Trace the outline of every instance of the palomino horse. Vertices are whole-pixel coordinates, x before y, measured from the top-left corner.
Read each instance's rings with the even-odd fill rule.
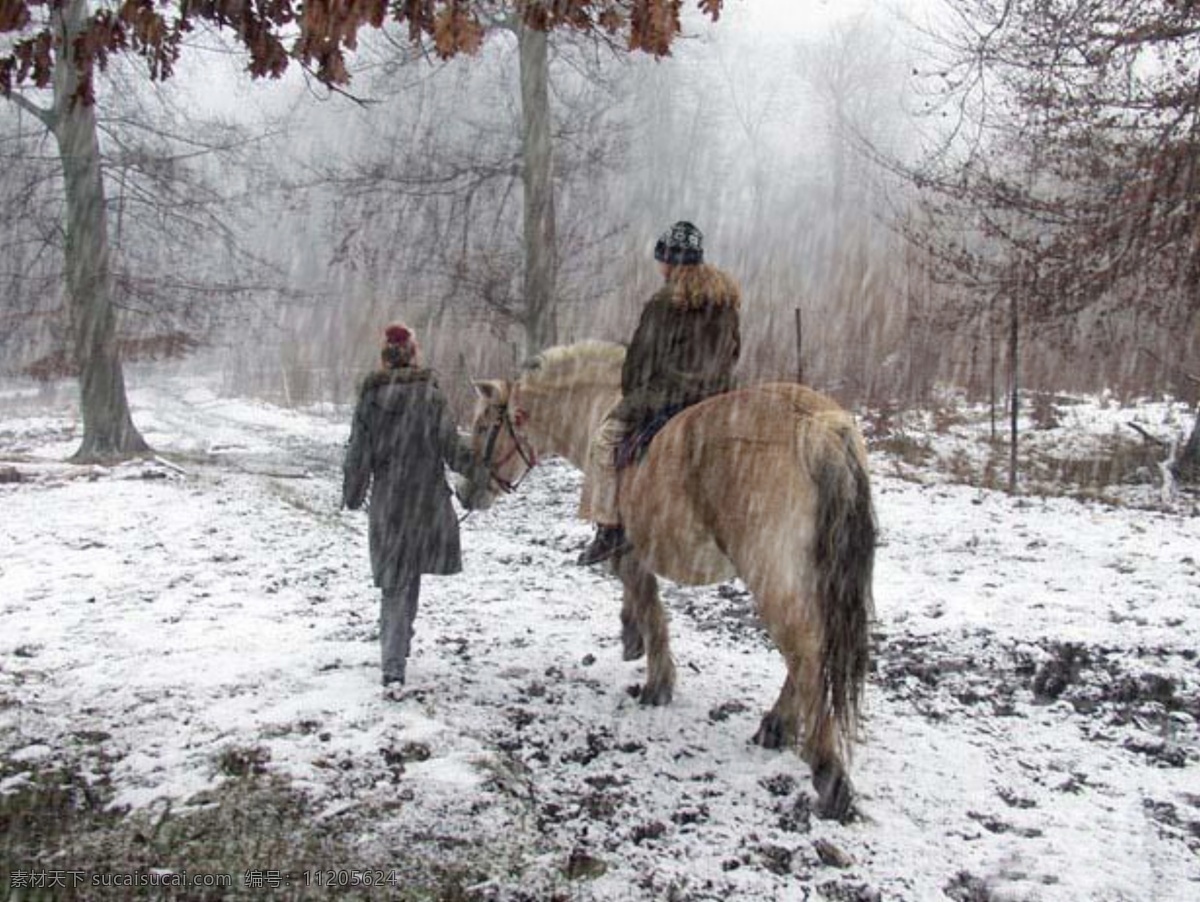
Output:
[[[752,739],[772,749],[801,740],[801,752],[810,765],[821,816],[844,818],[850,811],[852,792],[846,770],[868,664],[876,528],[863,440],[851,416],[830,399],[799,384],[771,383],[715,396],[674,416],[651,443],[643,460],[622,473],[619,507],[633,550],[618,557],[612,566],[625,587],[622,617],[625,658],[647,657],[647,678],[639,700],[653,706],[671,701],[675,677],[665,612],[658,596],[656,574],[682,584],[701,585],[740,577],[755,599],[758,613],[786,662],[787,674],[780,694]],[[459,496],[477,507],[488,507],[500,491],[511,491],[541,455],[559,455],[584,470],[590,439],[603,415],[619,394],[623,350],[619,345],[587,342],[545,350],[513,381],[477,381],[478,400],[472,438],[490,484],[459,483]]]

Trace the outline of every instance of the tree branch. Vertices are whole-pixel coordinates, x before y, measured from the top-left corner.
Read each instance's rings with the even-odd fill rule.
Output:
[[[54,130],[57,117],[52,110],[43,108],[19,93],[14,92],[7,95],[7,99],[36,118],[50,131]]]
[[[307,63],[301,61],[300,65],[303,72],[320,83],[331,93],[344,97],[357,105],[361,108],[366,109],[380,101],[376,100],[360,97],[323,78]]]
[[[1128,422],[1127,425],[1141,435],[1146,442],[1164,448],[1169,447],[1169,443],[1152,434],[1138,424],[1133,422]]]

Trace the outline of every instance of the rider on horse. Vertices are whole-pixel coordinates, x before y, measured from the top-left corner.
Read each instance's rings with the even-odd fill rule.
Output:
[[[581,514],[597,523],[597,533],[578,559],[585,566],[603,561],[627,548],[618,508],[617,450],[626,437],[644,430],[652,422],[719,393],[732,389],[734,368],[740,355],[740,288],[729,275],[703,262],[702,234],[691,222],[679,221],[658,239],[654,251],[665,283],[646,303],[626,354],[622,372],[622,397],[602,421],[591,444]]]

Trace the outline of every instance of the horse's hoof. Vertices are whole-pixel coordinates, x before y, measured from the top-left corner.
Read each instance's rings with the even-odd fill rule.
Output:
[[[817,816],[822,819],[846,822],[852,813],[853,792],[851,782],[839,765],[827,764],[814,769],[812,779],[818,796],[816,810]]]
[[[628,661],[638,660],[645,655],[645,646],[644,641],[639,631],[633,628],[624,628],[622,632],[623,654],[623,660]]]
[[[762,717],[758,730],[751,739],[754,743],[766,749],[782,749],[786,743],[786,732],[783,720],[779,715],[773,712],[769,712]]]
[[[673,695],[673,687],[667,685],[663,686],[653,687],[647,684],[640,693],[639,700],[640,704],[647,706],[663,706],[668,704],[672,701]]]

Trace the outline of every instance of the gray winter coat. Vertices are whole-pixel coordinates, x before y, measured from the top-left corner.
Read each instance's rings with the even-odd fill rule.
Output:
[[[446,401],[430,371],[413,366],[375,372],[365,380],[356,407],[344,463],[343,504],[350,509],[361,508],[370,485],[369,532],[370,557],[375,585],[389,590],[416,574],[453,574],[462,570],[459,530],[443,465],[464,474],[473,466],[473,450],[460,438]]]

